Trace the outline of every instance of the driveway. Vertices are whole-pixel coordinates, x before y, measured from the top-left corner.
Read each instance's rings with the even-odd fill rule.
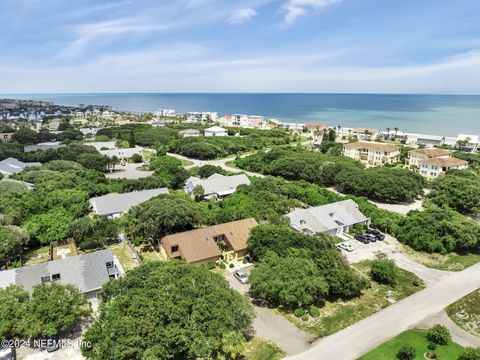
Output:
[[[138,179],[148,177],[154,173],[151,171],[144,171],[138,169],[144,164],[138,163],[127,163],[125,166],[117,165],[114,172],[108,173],[106,175],[107,178],[112,179]]]
[[[341,331],[320,340],[305,352],[291,357],[292,359],[305,360],[319,359],[323,360],[353,360],[406,330],[414,327],[424,319],[438,314],[451,304],[480,287],[480,263],[457,273],[450,274],[433,285],[410,296]]]
[[[292,355],[300,353],[308,349],[316,336],[307,333],[297,327],[273,310],[265,307],[252,304],[256,315],[253,324],[256,335],[271,341],[284,350],[287,354]],[[249,284],[241,284],[231,273],[224,276],[232,288],[245,295],[248,295],[249,288]],[[250,268],[245,271],[249,272]]]

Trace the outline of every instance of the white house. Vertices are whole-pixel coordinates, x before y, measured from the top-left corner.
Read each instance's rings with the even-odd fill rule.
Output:
[[[219,199],[231,194],[241,185],[249,185],[250,181],[247,175],[243,174],[228,176],[215,173],[206,179],[201,179],[193,176],[186,180],[185,191],[188,195],[193,196],[193,192],[196,187],[200,186],[204,189],[204,194],[203,198],[208,199]]]
[[[159,109],[155,111],[156,118],[157,117],[175,117],[176,115],[176,113],[174,109]]]
[[[453,169],[466,169],[468,166],[468,162],[464,160],[459,159],[452,157],[439,157],[435,158],[430,158],[418,161],[419,171],[420,174],[428,179],[434,179],[442,175],[447,171]]]
[[[409,151],[408,165],[412,168],[419,168],[419,161],[432,158],[447,158],[451,156],[451,151],[443,149],[435,148],[425,148],[423,149],[418,149]]]
[[[365,216],[359,211],[358,206],[352,199],[345,200],[321,206],[295,210],[286,215],[290,222],[291,227],[298,231],[312,235],[322,233],[333,235],[339,235],[350,230],[355,224],[366,225],[370,225],[370,219]]]
[[[398,146],[390,144],[376,142],[358,141],[356,142],[344,144],[343,155],[359,161],[368,166],[381,166],[385,164],[391,164],[397,162],[400,154],[400,149]]]
[[[143,157],[142,148],[138,147],[133,147],[135,148],[120,148],[104,150],[100,150],[99,153],[103,155],[105,155],[111,158],[115,156],[119,159],[123,159],[124,160],[129,159],[133,157],[133,155],[137,154]]]
[[[213,126],[204,130],[204,136],[224,136],[228,136],[228,131],[225,129],[221,127],[217,126]]]
[[[461,150],[471,152],[476,152],[479,148],[479,136],[477,135],[459,134],[457,138],[457,144],[460,145]]]

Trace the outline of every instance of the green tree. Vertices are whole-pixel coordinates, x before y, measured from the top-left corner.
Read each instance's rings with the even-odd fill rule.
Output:
[[[414,347],[407,345],[403,345],[398,352],[396,356],[397,359],[400,360],[414,360],[416,356],[416,351]]]
[[[37,134],[36,132],[32,130],[27,128],[23,128],[15,132],[12,137],[12,140],[24,145],[29,144],[33,144],[38,142],[37,139]]]
[[[250,290],[253,295],[265,301],[270,305],[277,306],[281,306],[291,309],[307,306],[320,301],[328,294],[328,286],[313,261],[299,256],[280,257],[275,253],[269,252],[255,268],[251,271],[249,279],[251,286]]]
[[[32,239],[37,240],[41,244],[46,245],[53,241],[57,241],[65,239],[68,236],[70,224],[74,221],[74,217],[62,208],[54,208],[46,213],[32,216],[24,225],[25,228]]]
[[[9,338],[23,335],[22,322],[24,321],[27,311],[27,304],[29,300],[29,293],[21,287],[16,285],[11,285],[5,288],[0,288],[0,339]]]
[[[480,347],[475,348],[471,347],[466,347],[464,353],[459,356],[458,359],[459,360],[480,360]]]
[[[427,339],[432,342],[439,345],[446,345],[451,339],[451,335],[448,329],[443,325],[439,324],[435,324],[428,330],[427,335]]]
[[[205,268],[192,266],[179,261],[150,262],[128,272],[126,276],[106,284],[101,292],[102,304],[98,318],[86,332],[84,340],[93,344],[91,348],[83,347],[82,352],[87,359],[97,360],[150,359],[168,359],[219,358],[225,355],[235,353],[243,335],[251,325],[253,318],[253,311],[246,298],[231,289],[226,280],[219,275],[211,272]]]
[[[205,194],[204,188],[200,185],[197,185],[193,190],[192,194],[194,195],[196,201],[200,201],[203,197]]]
[[[398,276],[398,268],[393,260],[385,259],[376,259],[372,261],[370,274],[373,280],[379,283],[394,285],[396,284]]]
[[[91,249],[104,248],[108,245],[117,242],[117,238],[118,232],[117,225],[114,220],[101,216],[92,217],[83,217],[78,219],[71,223],[69,230],[69,234],[74,238],[75,242],[80,249]]]
[[[0,226],[0,266],[6,262],[10,262],[18,260],[22,257],[25,248],[29,241],[29,237],[26,231],[19,227],[13,226]]]

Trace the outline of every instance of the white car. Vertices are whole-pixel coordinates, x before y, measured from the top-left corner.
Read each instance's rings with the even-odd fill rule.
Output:
[[[248,276],[247,273],[240,271],[235,271],[234,274],[233,274],[236,279],[243,284],[246,284],[248,280]]]
[[[353,247],[350,243],[346,242],[345,242],[338,244],[338,246],[339,248],[349,252],[352,252],[353,251]]]

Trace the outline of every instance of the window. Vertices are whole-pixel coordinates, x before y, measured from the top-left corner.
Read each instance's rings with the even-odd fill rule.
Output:
[[[44,276],[46,277],[41,277],[41,282],[44,283],[49,283],[51,281],[50,276]]]
[[[178,244],[174,244],[176,245],[172,245],[171,248],[171,252],[174,253],[172,252],[176,252],[180,249],[179,248]]]
[[[221,241],[223,241],[225,237],[225,234],[222,234],[215,236],[214,239],[216,242]]]
[[[53,274],[52,277],[52,281],[57,281],[61,280],[61,278],[60,274]]]
[[[115,267],[114,266],[114,262],[112,261],[108,262],[106,264],[107,269]]]

